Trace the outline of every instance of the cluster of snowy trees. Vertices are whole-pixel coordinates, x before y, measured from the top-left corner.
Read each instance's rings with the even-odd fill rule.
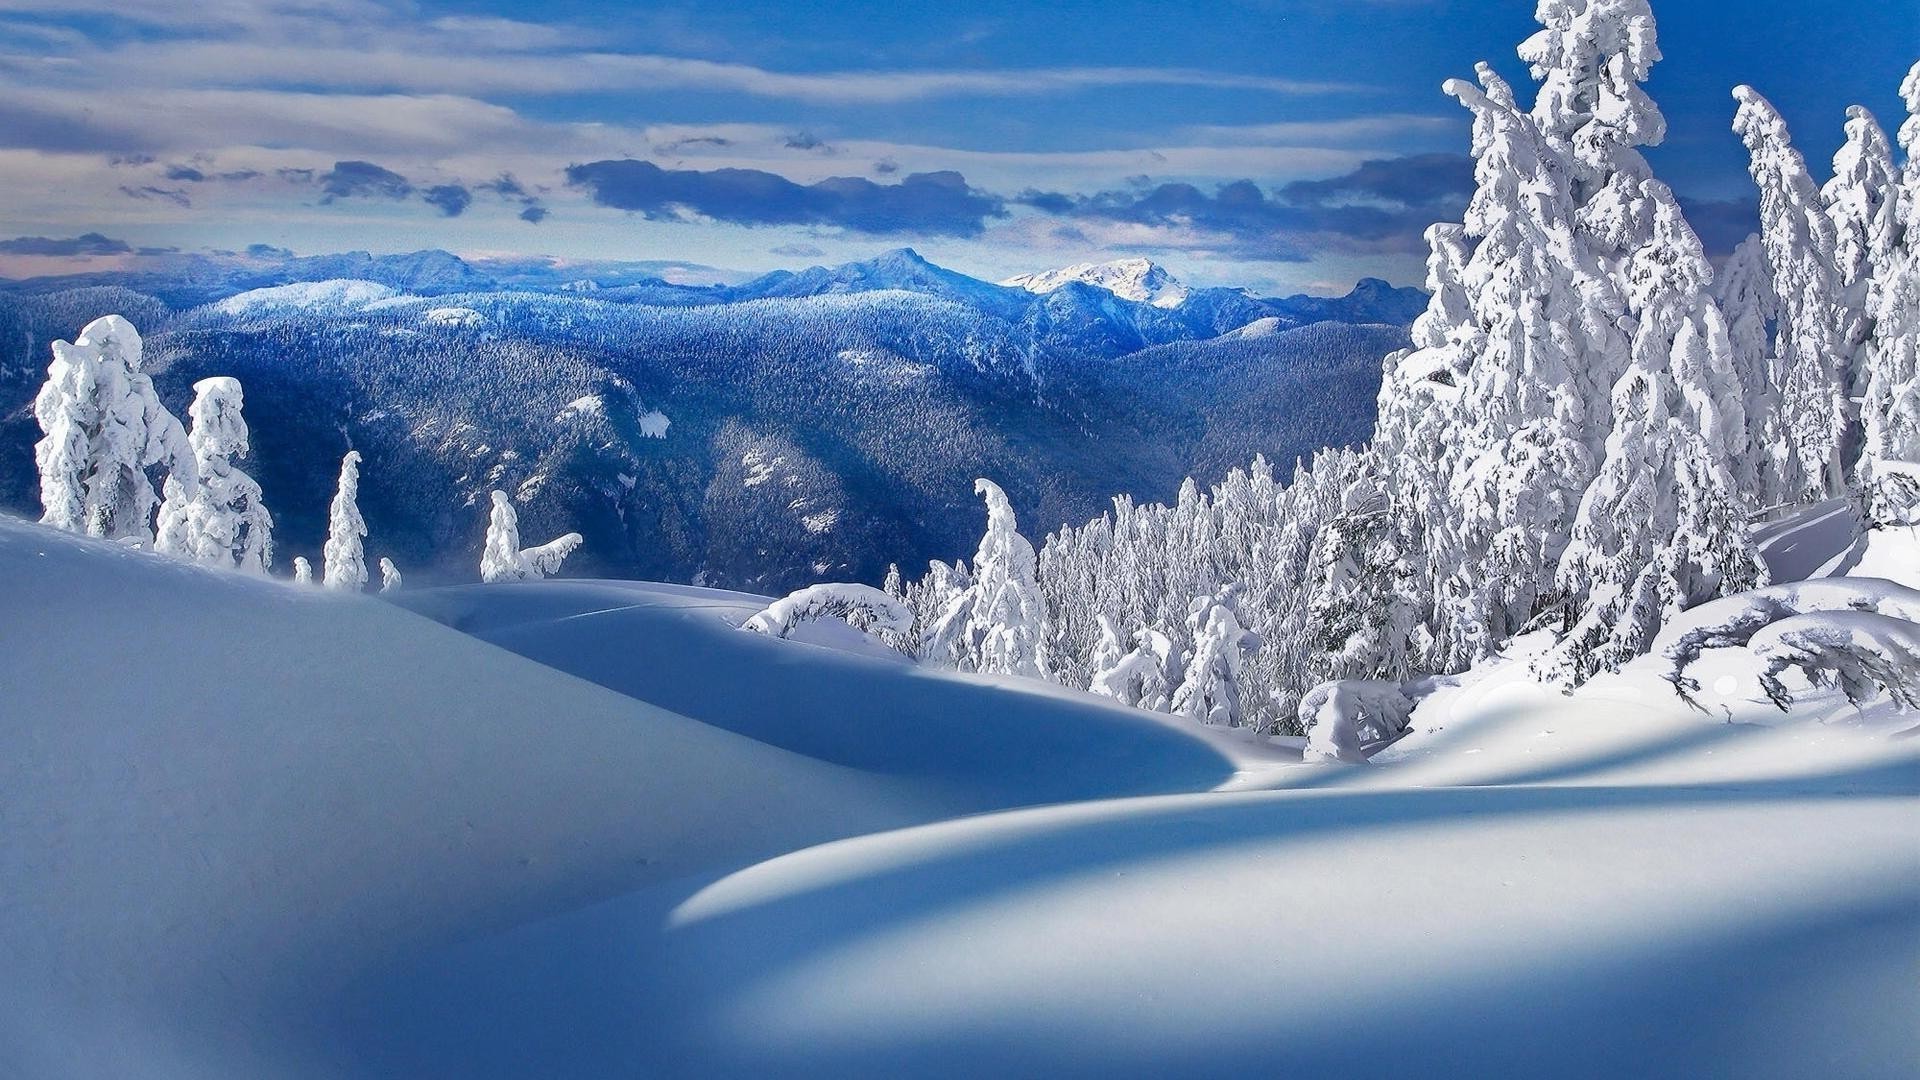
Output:
[[[1768,584],[1748,529],[1754,515],[1815,500],[1853,498],[1872,524],[1920,524],[1920,63],[1900,88],[1909,113],[1898,133],[1903,162],[1866,109],[1850,109],[1831,182],[1816,185],[1777,112],[1751,87],[1737,88],[1734,128],[1749,148],[1763,226],[1716,272],[1676,200],[1639,151],[1663,140],[1666,122],[1641,85],[1660,56],[1647,0],[1541,0],[1541,30],[1519,47],[1539,85],[1530,109],[1489,66],[1444,88],[1472,113],[1476,188],[1463,222],[1429,229],[1428,308],[1413,327],[1413,346],[1386,358],[1375,441],[1360,451],[1323,451],[1281,484],[1262,460],[1205,493],[1190,479],[1172,506],[1140,506],[1122,497],[1102,519],[1051,535],[1036,559],[998,488],[982,480],[990,522],[975,563],[935,564],[920,582],[889,588],[915,611],[918,655],[959,669],[1038,675],[1152,708],[1264,731],[1298,730],[1335,706],[1371,712],[1379,731],[1404,721],[1398,697],[1367,688],[1461,669],[1526,630],[1554,632],[1537,674],[1568,689],[1649,650],[1663,625],[1694,606]]]
[[[217,376],[196,381],[186,427],[162,404],[144,367],[144,345],[138,332],[124,317],[109,314],[88,324],[73,342],[55,341],[47,380],[34,401],[34,413],[44,436],[35,446],[45,524],[82,534],[136,544],[187,561],[265,576],[274,564],[273,521],[258,483],[234,462],[252,452],[242,387],[236,378]],[[322,556],[321,583],[328,589],[360,592],[370,581],[364,544],[367,528],[358,506],[360,452],[349,450],[342,460]],[[520,550],[514,509],[497,490],[481,570],[486,581],[547,576],[582,540],[573,532],[538,548]],[[390,557],[378,560],[382,592],[398,589],[403,578]],[[304,556],[293,559],[294,581],[310,584],[314,571]]]

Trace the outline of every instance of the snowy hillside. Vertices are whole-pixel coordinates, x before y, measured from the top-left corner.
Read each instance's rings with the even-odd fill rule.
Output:
[[[1135,258],[1099,263],[1085,263],[1054,270],[1020,275],[1001,281],[1001,285],[1040,294],[1053,292],[1070,282],[1079,282],[1101,288],[1123,299],[1150,304],[1162,308],[1177,308],[1187,300],[1191,290],[1162,267],[1146,259]]]
[[[943,674],[882,656],[734,631],[762,599],[672,586],[579,581],[402,592],[410,609],[215,572],[18,522],[0,521],[0,672],[14,721],[0,729],[1,906],[0,1071],[39,1077],[222,1075],[751,1075],[1222,1074],[1275,1070],[1372,1074],[1418,1059],[1472,1072],[1893,1076],[1914,1060],[1920,930],[1920,739],[1894,737],[1914,721],[1819,700],[1784,718],[1727,684],[1737,723],[1685,709],[1659,680],[1628,671],[1564,697],[1525,680],[1523,663],[1474,674],[1420,707],[1416,730],[1366,768],[1299,766],[1296,753],[1028,681]],[[1877,534],[1862,560],[1920,566],[1905,538]],[[61,678],[80,639],[108,642],[87,678]]]

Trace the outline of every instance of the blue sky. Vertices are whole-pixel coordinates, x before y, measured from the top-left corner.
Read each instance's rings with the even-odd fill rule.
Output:
[[[443,247],[463,254],[683,260],[745,271],[853,259],[904,244],[960,270],[992,278],[1077,261],[1146,254],[1197,283],[1247,285],[1264,291],[1339,290],[1364,274],[1416,282],[1423,224],[1459,215],[1467,123],[1438,85],[1488,58],[1526,91],[1514,46],[1536,28],[1528,0],[1232,0],[1209,3],[795,2],[651,3],[341,0],[0,0],[0,275],[137,262],[140,250],[238,250],[260,243],[305,252]],[[1864,103],[1894,127],[1899,77],[1920,53],[1920,3],[1655,0],[1665,56],[1649,87],[1669,117],[1670,142],[1650,155],[1716,245],[1739,232],[1750,196],[1728,90],[1749,81],[1779,104],[1817,172],[1826,169],[1847,104]]]

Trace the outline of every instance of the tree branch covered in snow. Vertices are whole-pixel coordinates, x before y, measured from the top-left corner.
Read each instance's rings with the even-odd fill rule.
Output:
[[[1661,633],[1652,650],[1665,662],[1664,676],[1688,704],[1701,708],[1693,695],[1701,686],[1686,673],[1706,649],[1746,647],[1769,665],[1762,681],[1770,699],[1784,711],[1792,698],[1777,676],[1789,667],[1798,667],[1816,682],[1835,682],[1856,705],[1870,697],[1876,685],[1905,707],[1913,706],[1920,676],[1920,591],[1878,578],[1828,578],[1772,586],[1729,597],[1688,611]]]
[[[822,583],[800,589],[772,603],[742,623],[740,629],[785,639],[801,625],[818,620],[838,618],[861,630],[875,632],[886,636],[903,634],[912,627],[913,613],[903,603],[879,589],[856,583]]]

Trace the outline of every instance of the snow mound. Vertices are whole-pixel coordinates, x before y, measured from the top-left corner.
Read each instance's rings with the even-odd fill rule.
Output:
[[[885,784],[666,711],[529,662],[382,602],[204,568],[0,518],[0,685],[7,687],[0,749],[0,956],[0,1074],[28,1076],[303,1074],[308,1051],[294,1033],[352,978],[394,956],[658,881],[735,865],[829,837],[917,819]],[[76,668],[78,642],[93,642],[90,671]]]
[[[279,309],[302,309],[331,312],[343,312],[401,298],[403,294],[392,288],[369,280],[337,279],[318,282],[305,282],[252,290],[219,301],[212,306],[215,311],[225,315],[244,316],[269,312]]]
[[[1002,286],[1024,289],[1035,294],[1051,293],[1073,282],[1080,282],[1106,290],[1123,299],[1150,304],[1160,308],[1177,308],[1188,299],[1191,290],[1160,266],[1143,257],[1098,263],[1084,263],[1055,270],[1019,275],[1000,282]]]
[[[1274,337],[1290,327],[1286,322],[1275,316],[1268,316],[1253,321],[1244,326],[1221,335],[1221,340],[1247,340]]]

